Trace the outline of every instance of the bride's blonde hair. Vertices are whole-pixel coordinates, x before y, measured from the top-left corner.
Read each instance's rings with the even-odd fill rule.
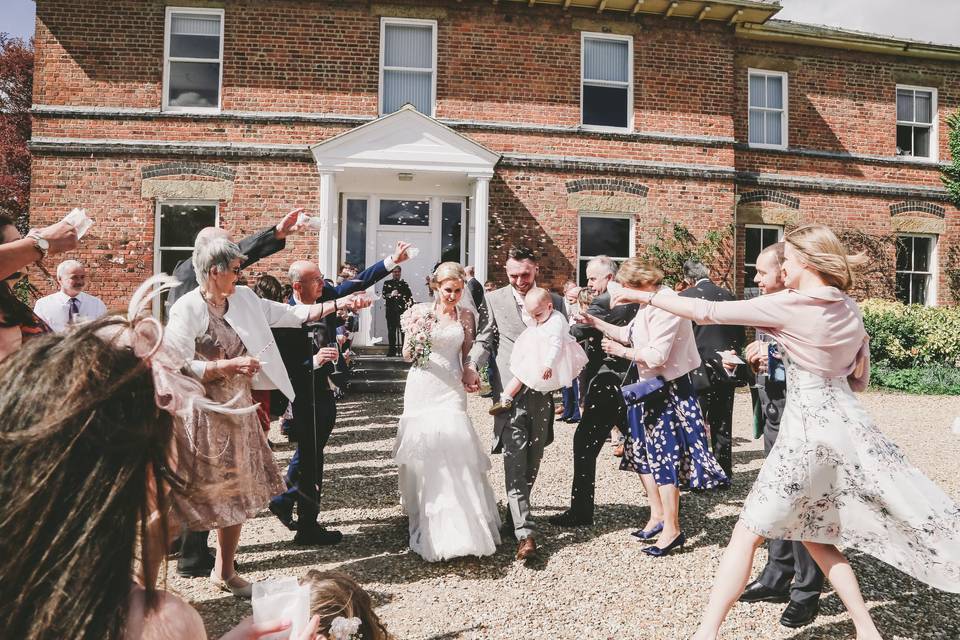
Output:
[[[435,291],[439,289],[440,285],[447,280],[456,279],[461,281],[465,281],[466,275],[462,266],[456,262],[449,261],[439,264],[434,271],[430,278],[430,288]]]
[[[798,228],[785,235],[784,242],[789,244],[797,251],[804,263],[819,273],[825,282],[844,291],[850,290],[854,283],[853,269],[860,267],[868,261],[868,257],[862,253],[851,255],[830,228],[821,224],[810,224]]]

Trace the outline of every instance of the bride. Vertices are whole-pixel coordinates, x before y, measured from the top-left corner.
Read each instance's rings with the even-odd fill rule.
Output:
[[[416,305],[405,313],[402,322],[405,333],[403,357],[413,363],[406,382],[403,412],[394,449],[394,458],[399,468],[399,481],[402,505],[409,518],[410,548],[427,561],[439,561],[467,555],[482,556],[494,554],[500,541],[500,521],[496,503],[487,475],[491,465],[466,411],[467,400],[465,386],[474,387],[478,375],[467,357],[477,329],[475,313],[461,304],[465,274],[463,268],[455,262],[444,262],[437,267],[430,280],[435,301]]]

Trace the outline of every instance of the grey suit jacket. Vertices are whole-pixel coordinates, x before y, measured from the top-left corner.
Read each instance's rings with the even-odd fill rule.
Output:
[[[503,381],[511,379],[510,363],[514,343],[523,331],[527,328],[522,319],[521,313],[513,294],[512,287],[509,285],[486,294],[485,299],[486,313],[481,315],[482,326],[479,327],[475,341],[469,355],[471,360],[479,368],[487,364],[491,355],[495,360],[497,369],[490,371],[490,384],[494,392],[494,397],[498,399],[503,389]],[[494,422],[494,431],[498,440],[509,418],[508,414],[501,414]],[[555,310],[565,313],[562,297],[551,292]]]

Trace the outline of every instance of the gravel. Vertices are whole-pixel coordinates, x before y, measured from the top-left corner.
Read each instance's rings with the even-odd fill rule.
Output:
[[[339,421],[327,449],[323,523],[344,532],[344,542],[334,547],[292,547],[292,535],[267,510],[245,525],[238,557],[242,576],[257,580],[286,575],[300,576],[312,568],[339,568],[353,575],[370,592],[388,629],[399,639],[637,638],[666,639],[689,637],[695,629],[722,551],[750,485],[762,462],[762,442],[751,438],[749,395],[737,395],[734,440],[735,478],[731,491],[682,495],[681,519],[690,541],[687,551],[661,559],[648,558],[628,533],[644,523],[649,511],[637,476],[616,470],[618,460],[605,445],[598,464],[597,509],[593,528],[556,529],[545,519],[569,505],[573,425],[556,423],[556,440],[547,450],[533,496],[534,513],[539,523],[540,560],[525,566],[514,561],[515,543],[507,539],[494,557],[429,564],[407,550],[407,524],[399,508],[396,469],[390,458],[402,396],[352,396],[341,403]],[[904,448],[911,460],[956,499],[960,499],[960,480],[955,467],[960,455],[960,437],[949,430],[954,417],[960,414],[960,398],[869,393],[861,398],[886,434]],[[872,558],[854,554],[851,558],[878,626],[887,639],[960,639],[960,596],[933,590]],[[814,640],[854,637],[853,627],[836,594],[827,587],[816,623],[802,630],[788,630],[777,623],[784,604],[735,605],[723,629],[722,638]],[[192,602],[203,618],[211,637],[216,638],[251,612],[249,603],[215,590],[206,579],[181,580],[170,563],[166,585]],[[471,396],[469,410],[484,443],[492,439],[492,420],[486,413],[488,401]],[[490,480],[503,506],[502,458],[494,456]],[[284,466],[293,450],[285,441],[277,444],[277,458]],[[766,558],[763,550],[757,556],[754,571],[758,572]]]

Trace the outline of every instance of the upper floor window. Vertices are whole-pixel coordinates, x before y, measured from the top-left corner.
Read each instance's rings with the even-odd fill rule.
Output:
[[[582,213],[579,220],[578,265],[578,283],[582,286],[586,286],[586,266],[592,258],[603,255],[614,259],[618,264],[634,255],[635,241],[635,229],[633,216],[627,215],[596,213]]]
[[[935,160],[937,155],[936,127],[937,99],[937,89],[905,86],[898,86],[896,98],[897,122],[896,143],[898,156],[910,156]]]
[[[750,146],[762,148],[787,148],[788,114],[788,76],[785,72],[768,71],[749,69],[748,74],[748,106],[749,113],[748,126],[749,130],[748,137]]]
[[[898,300],[906,304],[917,304],[932,305],[936,302],[934,292],[935,286],[934,269],[936,236],[906,234],[897,236],[896,269],[896,293]]]
[[[166,12],[166,27],[164,69],[163,109],[174,111],[215,111],[220,109],[221,101],[224,11],[220,9],[168,8]]]
[[[633,42],[632,37],[582,33],[581,80],[581,94],[582,126],[590,128],[613,129],[632,129],[633,119],[633,91],[632,50]]]
[[[384,115],[394,112],[409,102],[424,115],[433,116],[435,111],[436,77],[436,21],[423,20],[384,18],[381,23],[380,80],[380,113]]]

